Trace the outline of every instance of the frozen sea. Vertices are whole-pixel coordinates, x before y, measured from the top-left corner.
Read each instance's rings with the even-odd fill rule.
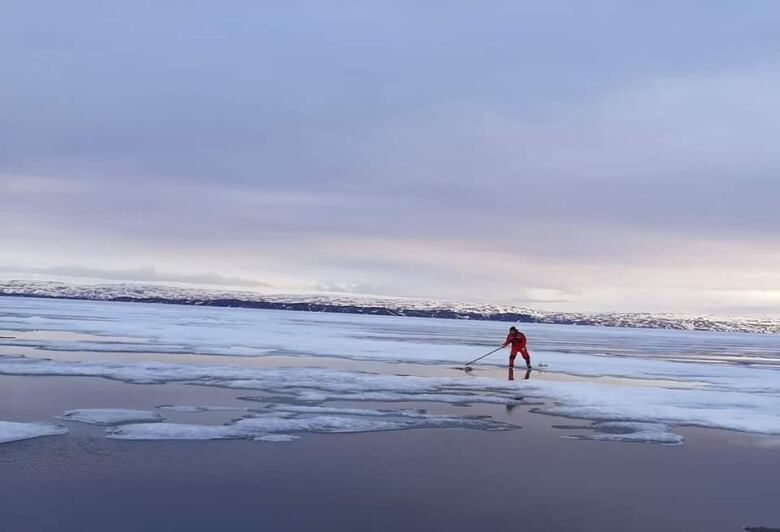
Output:
[[[494,322],[25,298],[0,298],[0,470],[6,486],[0,490],[0,513],[20,530],[301,530],[493,529],[568,530],[739,530],[744,526],[780,526],[776,487],[780,470],[780,336],[725,333],[524,324],[535,369],[507,371],[505,351],[491,355],[467,374],[458,368],[501,343],[509,324]]]

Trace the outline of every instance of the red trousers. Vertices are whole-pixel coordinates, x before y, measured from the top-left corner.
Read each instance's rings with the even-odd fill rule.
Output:
[[[530,354],[525,346],[519,345],[512,345],[510,357],[510,366],[514,366],[514,362],[516,357],[518,353],[520,353],[528,365],[530,362]]]

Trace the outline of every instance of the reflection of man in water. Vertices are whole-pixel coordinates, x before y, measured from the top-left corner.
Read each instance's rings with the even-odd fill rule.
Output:
[[[515,359],[518,353],[520,353],[524,359],[527,368],[531,368],[530,354],[527,349],[527,337],[515,327],[513,325],[510,329],[505,341],[502,347],[512,344],[509,360],[509,367],[513,369]]]
[[[511,365],[508,369],[508,380],[513,381],[515,380],[514,373],[514,369]],[[523,377],[523,380],[527,380],[530,378],[531,370],[530,368],[527,368]]]

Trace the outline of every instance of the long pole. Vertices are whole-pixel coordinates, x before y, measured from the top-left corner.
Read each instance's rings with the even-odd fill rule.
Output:
[[[503,344],[495,349],[471,361],[465,364],[466,368],[475,362],[480,360],[496,352],[504,347]]]

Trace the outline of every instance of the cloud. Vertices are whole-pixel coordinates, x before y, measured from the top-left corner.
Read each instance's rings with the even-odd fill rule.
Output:
[[[192,275],[160,272],[152,266],[142,268],[119,270],[107,270],[77,266],[59,266],[38,268],[17,266],[0,266],[0,272],[11,274],[35,275],[62,278],[82,278],[103,280],[193,284],[219,286],[266,288],[273,288],[272,284],[252,279],[225,276],[210,272],[202,274]]]
[[[402,3],[364,8],[342,3],[304,11],[238,2],[235,18],[204,2],[188,8],[139,4],[113,9],[74,7],[43,18],[37,8],[14,3],[0,25],[0,42],[10,59],[0,98],[0,173],[0,263],[65,275],[71,271],[152,281],[187,277],[193,283],[322,287],[390,294],[548,302],[552,305],[671,310],[705,301],[712,309],[734,307],[734,298],[710,292],[723,287],[746,291],[746,305],[765,305],[755,293],[778,290],[776,270],[780,220],[775,198],[779,197],[780,79],[772,18],[757,11],[674,4],[675,18],[659,7],[557,2],[542,7],[500,2],[478,8],[448,3],[437,8]]]

